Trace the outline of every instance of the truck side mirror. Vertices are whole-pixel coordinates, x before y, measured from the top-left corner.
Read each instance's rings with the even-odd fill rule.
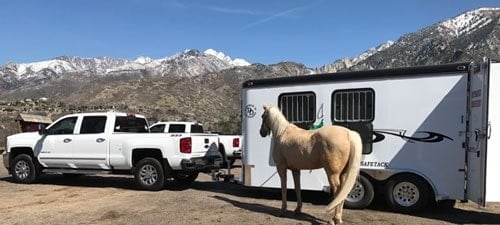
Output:
[[[40,125],[40,129],[38,131],[39,135],[46,135],[48,133],[46,127],[45,129],[45,125]]]

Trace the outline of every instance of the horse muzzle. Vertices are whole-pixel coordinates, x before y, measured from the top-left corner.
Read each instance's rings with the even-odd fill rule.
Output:
[[[265,137],[268,136],[269,132],[262,129],[261,128],[260,133],[261,137]]]

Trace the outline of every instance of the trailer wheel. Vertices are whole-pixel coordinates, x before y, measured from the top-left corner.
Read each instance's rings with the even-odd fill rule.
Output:
[[[30,155],[24,154],[20,154],[15,157],[12,162],[11,167],[11,173],[13,177],[15,182],[21,183],[25,183],[27,184],[35,182],[38,177],[40,173],[40,170],[38,169],[33,161],[33,159]]]
[[[415,212],[421,210],[426,207],[429,201],[430,197],[430,187],[426,181],[419,177],[414,175],[397,175],[391,178],[390,178],[385,187],[385,196],[387,204],[395,211],[404,213]]]
[[[361,209],[365,208],[369,205],[370,205],[374,198],[374,188],[372,184],[369,180],[368,178],[361,174],[345,200],[344,204],[347,208],[356,209]]]
[[[161,190],[164,186],[165,182],[165,178],[162,165],[157,159],[148,157],[140,160],[136,166],[135,173],[135,178],[138,183],[143,189],[155,191]]]

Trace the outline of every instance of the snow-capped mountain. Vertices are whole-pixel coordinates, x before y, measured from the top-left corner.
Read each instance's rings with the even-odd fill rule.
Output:
[[[494,11],[500,10],[500,8],[481,8],[476,10],[470,11],[462,14],[449,20],[444,21],[435,25],[436,29],[441,33],[447,33],[450,35],[457,37],[474,31],[480,29],[485,26],[492,22],[496,18],[487,16],[486,14],[494,13]]]
[[[360,70],[390,68],[447,63],[472,60],[479,61],[484,57],[496,59],[500,58],[500,8],[483,8],[475,10],[469,11],[448,20],[442,21],[413,33],[406,34],[394,42],[387,42],[356,57],[339,59],[328,65],[318,68],[317,72],[324,73],[351,70]]]
[[[119,59],[107,57],[95,58],[90,58],[70,57],[64,56],[45,61],[19,64],[10,63],[0,68],[0,75],[7,83],[17,83],[29,80],[44,81],[48,79],[60,78],[68,74],[75,74],[75,73],[100,76],[119,73],[146,72],[150,75],[163,76],[195,76],[209,72],[213,72],[238,66],[246,66],[251,65],[246,60],[238,58],[233,60],[228,56],[221,52],[209,49],[204,52],[189,49],[169,57],[158,59],[154,59],[142,56],[134,60]]]

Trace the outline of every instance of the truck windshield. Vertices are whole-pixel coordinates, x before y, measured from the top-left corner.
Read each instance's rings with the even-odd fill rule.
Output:
[[[114,128],[114,132],[120,132],[141,133],[147,133],[149,132],[147,122],[145,118],[134,117],[128,116],[117,116],[116,119]]]

